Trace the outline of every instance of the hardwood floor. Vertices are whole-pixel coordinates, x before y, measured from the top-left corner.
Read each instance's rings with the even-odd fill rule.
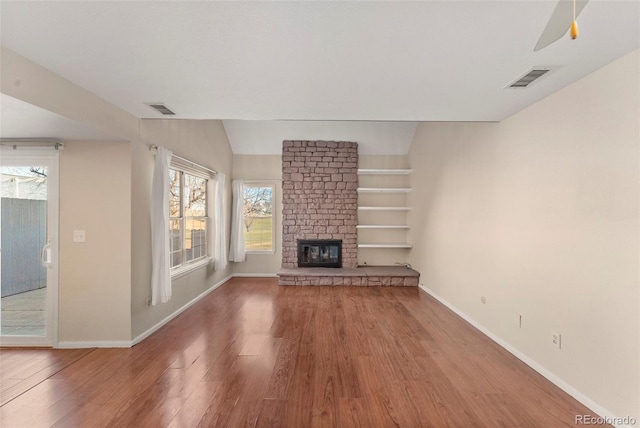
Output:
[[[574,426],[574,416],[592,413],[416,287],[278,287],[276,279],[235,278],[216,290],[146,340],[130,349],[54,350],[0,350],[0,427],[162,427],[318,427],[553,427]]]

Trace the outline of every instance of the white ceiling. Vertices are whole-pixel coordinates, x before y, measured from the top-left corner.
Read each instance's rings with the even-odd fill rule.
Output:
[[[282,133],[280,125],[251,124],[250,120],[342,121],[499,121],[640,46],[640,2],[591,0],[578,19],[581,33],[577,40],[564,39],[534,54],[533,49],[555,6],[555,1],[474,0],[464,1],[447,0],[416,2],[326,2],[100,1],[43,2],[1,1],[1,44],[81,86],[140,118],[156,118],[160,116],[143,103],[164,101],[180,118],[203,119],[241,119],[241,123],[225,121],[243,138],[267,127],[275,134]],[[527,89],[517,90],[503,88],[534,66],[553,66],[558,68]],[[229,136],[235,152],[243,151],[247,143]],[[316,127],[288,122],[292,133]],[[361,122],[365,133],[376,131],[371,122]],[[262,150],[254,146],[249,152]]]
[[[120,139],[106,133],[98,131],[74,121],[41,108],[6,95],[0,93],[0,138],[23,138],[27,139],[50,138],[65,141],[77,140],[82,141],[116,141]]]

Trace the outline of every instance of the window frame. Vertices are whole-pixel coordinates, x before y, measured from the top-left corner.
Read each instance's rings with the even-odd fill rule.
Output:
[[[245,240],[245,253],[255,255],[272,255],[276,253],[276,200],[277,188],[276,181],[272,180],[245,180],[243,183],[243,201],[244,199],[244,192],[247,187],[267,187],[271,188],[271,196],[272,194],[271,204],[272,232],[271,245],[271,249],[252,250],[247,248],[247,243]]]
[[[171,278],[174,279],[211,262],[213,259],[211,255],[211,241],[210,236],[212,232],[211,227],[211,214],[213,206],[212,197],[210,190],[211,181],[214,177],[205,170],[200,171],[191,164],[185,167],[180,161],[173,158],[168,169],[175,171],[179,174],[179,216],[172,216],[169,212],[169,225],[174,221],[179,221],[180,238],[181,246],[180,250],[181,256],[181,262],[178,266],[170,266]],[[205,216],[185,216],[185,174],[205,181]],[[186,246],[187,236],[185,227],[188,219],[199,220],[204,220],[205,225],[204,254],[192,260],[186,261],[186,254],[187,250]],[[173,263],[173,254],[178,251],[173,251],[172,245],[170,245],[170,264]]]

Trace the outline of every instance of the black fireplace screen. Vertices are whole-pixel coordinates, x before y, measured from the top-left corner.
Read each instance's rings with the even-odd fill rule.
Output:
[[[298,267],[325,267],[340,268],[341,264],[342,240],[298,240]]]

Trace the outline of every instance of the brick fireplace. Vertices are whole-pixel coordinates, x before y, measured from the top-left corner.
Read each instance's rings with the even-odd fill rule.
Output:
[[[282,158],[283,172],[283,249],[282,268],[293,268],[298,266],[298,240],[342,240],[342,268],[357,268],[357,213],[358,161],[357,142],[316,141],[284,141]]]
[[[357,251],[358,155],[357,142],[316,141],[284,141],[282,158],[283,172],[283,249],[282,268],[278,273],[280,285],[345,286],[417,286],[419,282],[419,273],[406,266],[357,266],[358,256]],[[335,262],[337,251],[330,248],[336,241],[341,243],[340,262]],[[298,252],[302,254],[302,265],[299,265]],[[318,262],[328,261],[327,265]]]

